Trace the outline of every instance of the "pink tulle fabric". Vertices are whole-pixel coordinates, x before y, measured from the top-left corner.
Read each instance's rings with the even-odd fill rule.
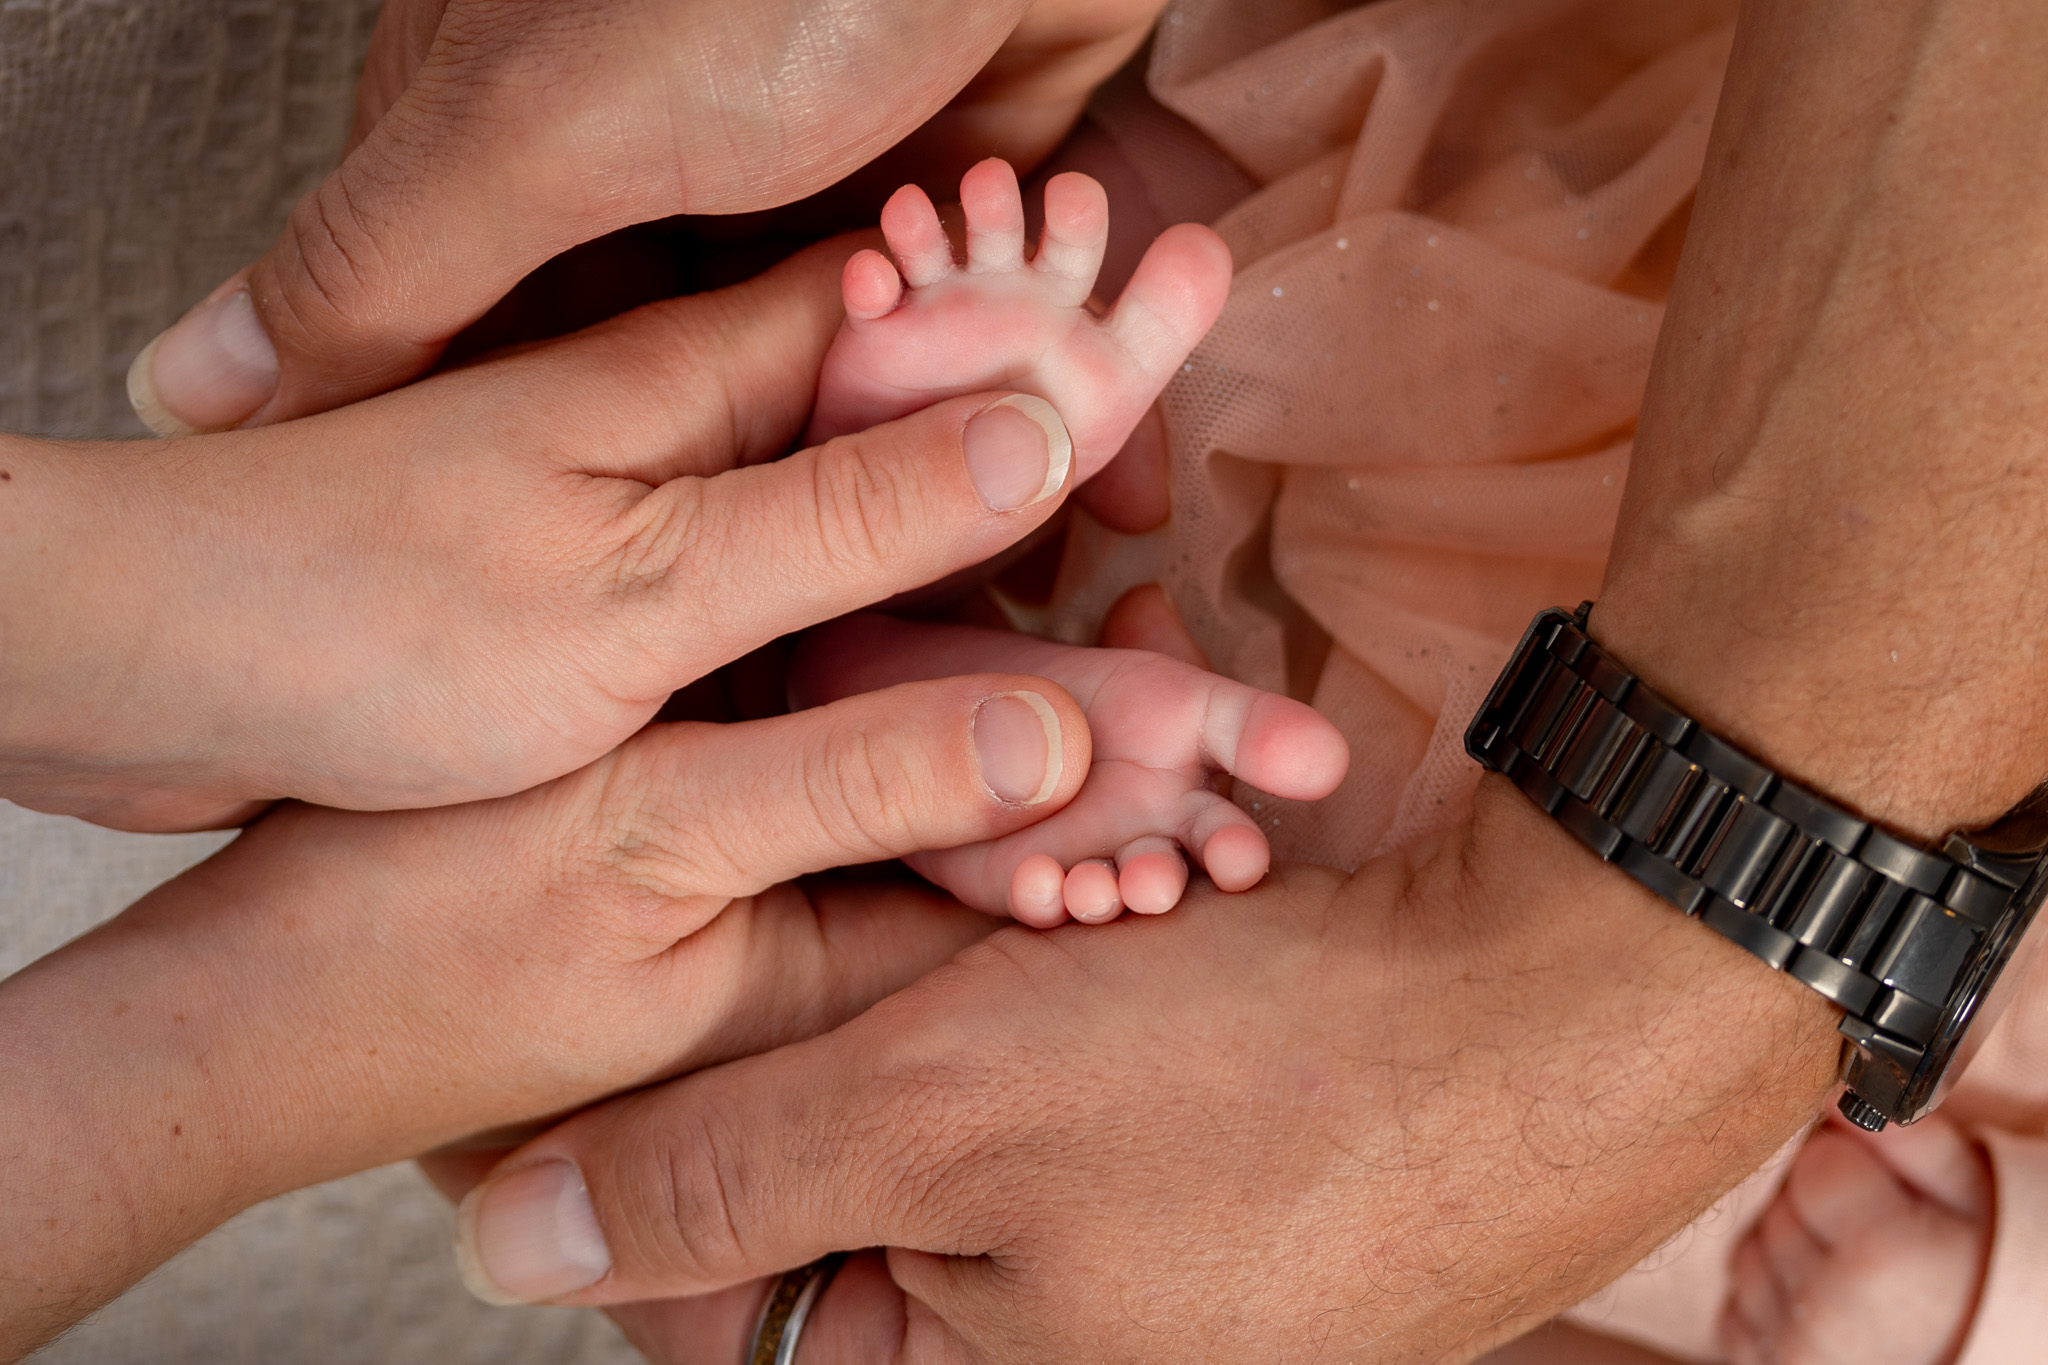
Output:
[[[1173,521],[1152,537],[1118,537],[1084,520],[1071,535],[1056,601],[1055,633],[1083,641],[1122,589],[1160,580],[1221,672],[1311,701],[1345,730],[1354,751],[1350,778],[1335,796],[1310,806],[1244,794],[1281,856],[1345,867],[1449,825],[1467,805],[1479,771],[1462,753],[1462,730],[1529,617],[1541,607],[1596,594],[1625,476],[1630,439],[1726,60],[1734,6],[1727,0],[1387,0],[1354,8],[1303,0],[1185,0],[1166,11],[1154,45],[1146,99],[1108,91],[1091,113],[1136,169],[1161,218],[1210,220],[1232,247],[1237,273],[1228,308],[1161,399],[1173,459]]]

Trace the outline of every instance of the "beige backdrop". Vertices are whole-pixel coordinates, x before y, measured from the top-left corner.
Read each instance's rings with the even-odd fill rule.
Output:
[[[87,438],[140,434],[122,391],[126,366],[141,344],[270,241],[290,206],[337,157],[376,0],[7,0],[0,2],[0,430]],[[270,1362],[454,1365],[458,1362],[605,1362],[638,1360],[604,1319],[587,1311],[486,1308],[460,1289],[448,1252],[452,1224],[444,1204],[407,1168],[389,1168],[271,1202],[233,1221],[37,1358],[52,1365],[231,1365]],[[0,976],[100,921],[225,841],[223,836],[152,837],[116,834],[0,805]]]

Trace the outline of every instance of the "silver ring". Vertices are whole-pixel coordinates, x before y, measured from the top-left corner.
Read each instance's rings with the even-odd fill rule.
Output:
[[[757,1320],[745,1365],[793,1365],[803,1329],[814,1306],[848,1256],[844,1252],[830,1254],[802,1267],[783,1273],[775,1282]]]

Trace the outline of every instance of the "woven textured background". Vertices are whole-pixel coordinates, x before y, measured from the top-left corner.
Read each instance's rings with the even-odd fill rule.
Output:
[[[128,361],[148,338],[270,243],[290,206],[337,157],[376,0],[0,0],[0,429],[73,438],[139,435],[122,388]],[[243,1214],[37,1358],[52,1365],[226,1365],[275,1361],[400,1365],[638,1361],[605,1319],[587,1311],[487,1309],[460,1289],[448,1250],[452,1223],[446,1207],[409,1168],[389,1168],[278,1200]],[[0,805],[0,976],[87,929],[219,845],[223,836],[148,837],[112,833]]]

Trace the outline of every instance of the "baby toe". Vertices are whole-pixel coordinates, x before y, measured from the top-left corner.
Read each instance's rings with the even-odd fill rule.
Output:
[[[1036,928],[1053,928],[1067,919],[1064,897],[1067,874],[1055,859],[1042,853],[1028,856],[1019,863],[1012,876],[1009,900],[1010,914],[1020,922]]]
[[[930,198],[917,185],[904,185],[885,204],[880,217],[880,224],[889,247],[901,269],[903,279],[913,288],[925,287],[949,275],[954,267],[952,249]]]
[[[1208,790],[1191,793],[1194,811],[1181,840],[1220,890],[1234,893],[1248,889],[1264,877],[1270,863],[1270,850],[1265,837],[1245,812],[1222,796]]]
[[[1158,914],[1172,909],[1182,897],[1189,877],[1187,865],[1176,843],[1162,836],[1147,836],[1127,844],[1116,856],[1119,894],[1125,907],[1137,914]]]
[[[1168,229],[1150,246],[1108,319],[1110,334],[1143,373],[1161,382],[1179,365],[1214,323],[1227,297],[1232,271],[1229,249],[1214,231],[1196,224],[1181,224]]]
[[[842,275],[843,302],[849,319],[859,323],[881,317],[894,310],[902,295],[902,280],[895,266],[879,252],[865,248],[849,259]]]
[[[1079,863],[1066,873],[1064,888],[1064,902],[1067,913],[1082,923],[1104,923],[1117,917],[1123,909],[1115,869],[1107,862],[1096,858]]]
[[[1777,1333],[1786,1315],[1786,1308],[1781,1291],[1757,1247],[1746,1241],[1731,1260],[1729,1309],[1755,1335],[1768,1343]]]
[[[1054,301],[1064,306],[1078,307],[1087,301],[1102,263],[1108,235],[1108,205],[1105,190],[1092,178],[1073,171],[1054,176],[1044,188],[1045,225],[1033,266],[1055,286]]]
[[[1227,825],[1213,834],[1203,845],[1200,855],[1205,869],[1218,888],[1226,892],[1239,892],[1248,890],[1262,880],[1270,865],[1270,849],[1263,835],[1248,823],[1243,825]]]
[[[1021,267],[1025,225],[1021,195],[1014,171],[1006,161],[993,157],[972,167],[961,181],[961,204],[965,215],[968,267],[971,272],[1013,271]]]
[[[1296,800],[1319,800],[1337,789],[1349,767],[1348,745],[1341,732],[1315,709],[1293,699],[1261,692],[1244,712],[1240,730],[1228,750],[1232,774],[1276,796]]]

